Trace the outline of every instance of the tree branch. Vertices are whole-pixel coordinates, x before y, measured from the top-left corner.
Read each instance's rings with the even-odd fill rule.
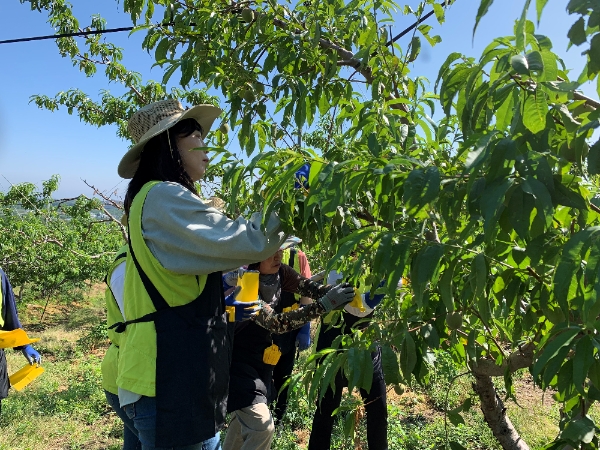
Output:
[[[529,342],[518,349],[505,358],[503,360],[502,365],[497,365],[492,359],[481,359],[471,365],[471,369],[474,375],[479,376],[504,376],[507,368],[511,374],[517,371],[517,370],[529,367],[533,362],[535,345],[533,342]]]

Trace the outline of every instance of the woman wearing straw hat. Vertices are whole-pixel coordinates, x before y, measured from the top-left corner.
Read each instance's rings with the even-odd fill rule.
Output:
[[[1,400],[7,397],[10,384],[7,369],[7,364],[3,348],[13,348],[21,351],[30,364],[41,363],[41,356],[30,344],[40,339],[31,340],[22,329],[17,313],[13,290],[7,276],[4,271],[0,268],[0,413],[1,411]],[[15,337],[13,333],[1,333],[8,332],[19,329],[20,333]]]
[[[131,178],[125,199],[125,209],[128,216],[129,248],[126,265],[124,293],[124,310],[127,321],[113,326],[121,334],[117,380],[119,404],[133,421],[144,450],[167,448],[192,450],[219,449],[219,431],[224,423],[231,354],[231,336],[228,330],[221,278],[221,271],[266,258],[276,251],[285,238],[276,215],[269,218],[265,232],[261,231],[259,213],[249,221],[242,218],[231,220],[217,210],[208,206],[198,197],[194,183],[202,178],[209,162],[203,139],[222,110],[210,105],[201,105],[185,110],[177,100],[164,100],[143,107],[130,118],[128,128],[135,144],[121,159],[117,172],[124,178]]]

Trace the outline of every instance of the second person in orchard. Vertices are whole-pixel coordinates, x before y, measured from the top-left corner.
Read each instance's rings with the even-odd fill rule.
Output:
[[[273,369],[279,359],[274,355],[280,352],[274,341],[274,335],[288,332],[301,327],[309,321],[350,302],[354,296],[354,288],[346,283],[333,286],[324,286],[303,277],[288,265],[282,263],[283,248],[274,254],[258,263],[249,265],[248,270],[259,270],[259,297],[264,303],[261,312],[247,321],[236,323],[230,383],[230,395],[227,407],[228,412],[232,413],[231,420],[223,446],[223,450],[270,450],[274,432],[274,423],[267,405],[272,395]],[[283,313],[282,291],[317,300],[315,302]]]
[[[250,221],[243,218],[232,220],[200,200],[195,184],[203,177],[209,162],[204,139],[221,110],[211,105],[200,105],[185,110],[177,99],[154,102],[142,108],[131,117],[127,126],[135,144],[121,159],[117,172],[124,178],[131,178],[125,199],[125,210],[128,217],[129,244],[124,285],[124,322],[116,324],[114,329],[121,333],[117,377],[119,405],[133,422],[144,450],[159,449],[211,450],[220,448],[219,433],[225,418],[231,354],[231,336],[228,329],[221,277],[222,271],[263,259],[273,254],[285,239],[277,216],[270,217],[264,232],[260,228],[261,215],[256,213]]]

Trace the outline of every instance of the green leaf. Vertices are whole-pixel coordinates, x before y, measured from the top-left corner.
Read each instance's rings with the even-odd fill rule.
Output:
[[[448,70],[448,69],[451,64],[462,56],[461,54],[457,52],[453,52],[447,57],[445,61],[440,68],[437,78],[434,85],[434,92],[438,92],[438,85],[440,80],[441,80]]]
[[[487,283],[487,278],[488,272],[486,260],[484,253],[480,253],[472,260],[471,271],[472,275],[475,279],[475,298],[481,298],[485,291],[485,287]]]
[[[516,48],[520,51],[525,51],[527,28],[527,12],[530,6],[531,0],[526,0],[524,5],[520,19],[517,22],[515,28],[515,41]]]
[[[600,174],[600,139],[595,144],[590,147],[587,159],[587,170],[590,175],[596,175]]]
[[[588,374],[588,376],[592,384],[598,388],[599,385],[600,387],[600,360],[595,359],[589,369]]]
[[[519,54],[512,57],[510,62],[512,67],[518,74],[525,75],[529,75],[529,67],[527,58],[524,56]]]
[[[404,272],[409,255],[411,242],[408,238],[397,244],[391,246],[390,264],[394,268],[388,279],[388,287],[391,292],[388,293],[393,297],[396,295],[396,288]]]
[[[577,445],[581,442],[587,444],[591,442],[595,434],[595,423],[587,416],[582,418],[573,420],[567,423],[564,429],[560,434],[560,438],[567,440]]]
[[[533,377],[537,379],[538,376],[545,367],[549,360],[556,356],[563,347],[569,346],[573,340],[581,330],[579,327],[574,326],[558,332],[550,342],[546,345],[544,347],[541,354],[538,358],[534,365],[532,372]]]
[[[528,93],[525,101],[523,117],[523,123],[532,133],[536,134],[544,130],[546,126],[546,117],[548,110],[545,94],[541,89],[536,89],[535,93]]]
[[[592,37],[590,47],[588,51],[588,77],[591,79],[593,75],[600,72],[600,33],[597,33]],[[600,86],[600,77],[598,77],[598,82]]]
[[[388,346],[381,346],[381,352],[382,366],[386,384],[397,384],[401,383],[402,379],[400,375],[400,369],[397,354]]]
[[[414,35],[410,43],[410,51],[408,57],[408,62],[412,62],[415,61],[418,56],[420,52],[421,46],[421,42],[419,37]]]
[[[415,343],[410,333],[407,330],[404,334],[404,337],[400,351],[400,365],[403,375],[406,380],[411,380],[411,374],[415,367],[417,362],[417,359]]]
[[[444,113],[449,117],[452,105],[452,101],[467,80],[473,69],[465,64],[462,64],[453,69],[448,76],[444,75],[442,86],[440,90],[440,101],[443,107]]]
[[[536,6],[537,18],[538,26],[540,21],[542,13],[542,12],[548,1],[549,0],[536,0]]]
[[[440,260],[444,252],[444,246],[439,244],[432,244],[421,249],[413,262],[412,281],[418,284],[424,284],[431,282],[439,266]]]
[[[585,42],[586,42],[585,22],[582,16],[572,25],[567,35],[571,42],[573,44],[578,46]]]
[[[459,443],[454,441],[450,441],[449,443],[451,450],[467,450],[466,448]]]
[[[522,185],[523,191],[531,195],[535,198],[536,208],[539,214],[543,215],[544,222],[546,229],[551,227],[553,218],[554,210],[552,203],[552,199],[548,190],[544,184],[531,176],[528,176]]]
[[[159,63],[160,63],[166,60],[167,52],[169,48],[170,43],[168,38],[163,38],[158,45],[155,51],[155,60]]]
[[[437,167],[433,166],[425,169],[415,169],[410,172],[405,182],[404,186],[403,201],[407,204],[407,208],[410,214],[415,214],[427,204],[437,198],[440,190],[440,174]]]
[[[592,338],[588,335],[580,339],[575,348],[575,353],[572,358],[573,362],[573,383],[580,394],[585,395],[585,382],[587,378],[588,372],[594,360],[594,346],[592,342]]]
[[[493,2],[493,0],[481,0],[477,13],[476,18],[475,24],[473,30],[473,35],[472,37],[474,41],[474,36],[479,23],[481,19],[488,11],[490,7]]]
[[[349,412],[346,417],[344,421],[344,427],[343,425],[344,435],[353,438],[355,432],[356,414],[356,410],[352,410],[354,411]]]
[[[532,51],[526,55],[527,64],[530,71],[544,72],[544,64],[542,56],[539,51]]]
[[[557,80],[558,74],[557,57],[554,53],[549,51],[543,50],[541,53],[542,59],[543,61],[544,71],[542,75],[539,79],[539,81],[553,81]]]
[[[514,183],[514,179],[504,179],[503,181],[494,183],[486,188],[480,199],[481,209],[484,219],[484,230],[486,234],[491,233],[504,209],[505,195]]]
[[[445,20],[445,11],[443,7],[438,3],[434,3],[433,7],[436,18],[439,24],[443,24]]]
[[[465,168],[470,171],[473,169],[478,167],[481,163],[487,159],[489,144],[492,139],[497,133],[493,131],[482,136],[477,142],[473,150],[470,151],[466,159],[465,164]]]
[[[448,418],[450,421],[454,426],[463,425],[466,423],[460,413],[451,411],[448,411],[447,414]]]
[[[452,281],[454,274],[454,269],[456,265],[458,260],[455,258],[445,270],[440,280],[439,287],[442,300],[445,306],[448,313],[454,312],[454,299],[452,287]]]

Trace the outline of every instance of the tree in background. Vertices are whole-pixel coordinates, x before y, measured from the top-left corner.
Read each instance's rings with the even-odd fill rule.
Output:
[[[80,196],[76,198],[59,200],[52,197],[59,184],[59,177],[55,176],[43,183],[43,188],[39,192],[31,182],[14,185],[5,193],[0,193],[0,265],[9,275],[13,284],[18,287],[19,298],[26,289],[33,298],[47,299],[59,295],[63,295],[103,279],[118,247],[124,241],[117,219],[111,215],[99,200]]]
[[[143,50],[152,51],[165,76],[160,82],[144,81],[121,65],[122,50],[101,40],[99,35],[88,35],[82,51],[73,38],[57,39],[59,51],[90,76],[103,66],[107,80],[122,83],[129,91],[119,98],[105,92],[97,103],[79,90],[32,98],[39,106],[52,110],[64,106],[92,125],[117,124],[125,137],[125,119],[140,105],[170,96],[194,103],[210,100],[206,93],[220,93],[220,103],[226,105],[222,128],[213,135],[216,157],[210,171],[231,214],[263,208],[265,215],[277,210],[287,230],[303,238],[328,270],[334,266],[356,280],[368,266],[372,293],[383,277],[387,298],[367,330],[339,343],[345,351],[328,351],[318,365],[311,359],[302,376],[309,402],[319,398],[338,370],[344,370],[351,388],[371,386],[369,350],[377,340],[382,346],[386,380],[389,384],[426,382],[435,360],[433,349],[442,349],[470,371],[484,416],[504,449],[528,449],[508,419],[490,377],[504,377],[508,397],[513,396],[512,373],[521,368],[529,368],[538,386],[553,390],[562,407],[559,436],[546,448],[597,447],[596,425],[587,413],[592,402],[600,401],[599,313],[600,267],[598,184],[600,145],[591,138],[600,124],[599,104],[575,91],[585,80],[600,81],[600,2],[589,0],[570,0],[566,9],[577,19],[567,35],[573,45],[582,46],[587,64],[577,79],[572,80],[548,38],[535,33],[535,24],[525,19],[532,0],[526,0],[513,36],[494,39],[478,60],[453,52],[441,66],[434,93],[426,91],[425,80],[410,75],[408,64],[418,57],[423,39],[433,46],[442,38],[431,35],[432,27],[423,22],[428,10],[441,22],[446,4],[425,0],[415,10],[384,0],[317,0],[298,2],[125,0],[123,7],[145,35]],[[59,33],[79,31],[79,25],[65,0],[27,0],[33,9],[44,10]],[[396,9],[415,16],[416,26],[408,30],[409,45],[400,46],[387,30]],[[294,189],[293,175],[306,161],[312,164],[307,189]],[[245,158],[230,151],[229,128],[234,129]],[[447,415],[454,424],[472,403],[470,399]],[[482,0],[477,11],[474,31],[493,0]],[[404,296],[397,295],[400,277],[411,279]],[[446,117],[436,122],[431,119],[435,107],[441,105]],[[177,74],[181,88],[167,90],[166,83]],[[90,29],[103,30],[106,22],[94,16]],[[535,0],[539,20],[547,0]],[[351,434],[355,422],[350,415],[346,429]],[[208,91],[189,89],[201,83]],[[451,449],[463,448],[456,442],[449,442]]]

